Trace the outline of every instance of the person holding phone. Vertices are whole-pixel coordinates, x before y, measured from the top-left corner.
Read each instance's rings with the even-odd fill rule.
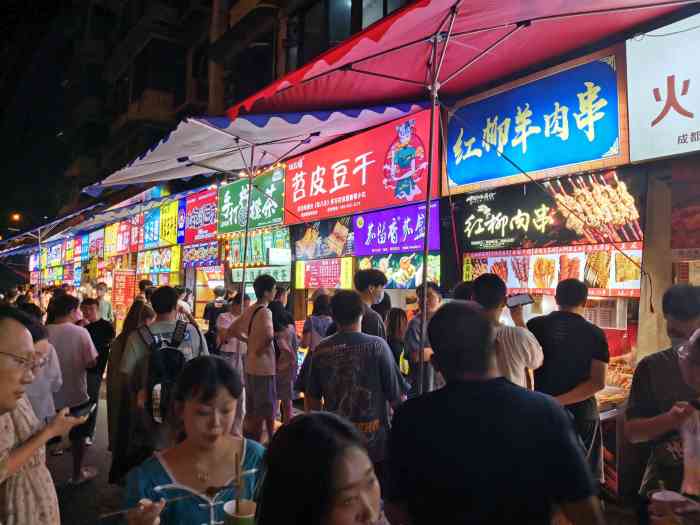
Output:
[[[49,440],[64,435],[76,426],[84,423],[87,419],[69,417],[67,408],[61,411],[46,425],[38,420],[26,396],[26,389],[33,381],[41,359],[37,354],[29,328],[37,323],[15,307],[0,307],[0,399],[0,521],[6,525],[57,525],[61,523],[57,496],[52,477],[46,466],[45,446]]]
[[[513,383],[525,388],[530,388],[529,371],[537,369],[543,364],[543,354],[541,346],[535,337],[527,330],[524,319],[522,306],[516,306],[509,308],[509,312],[515,326],[506,326],[500,322],[503,311],[507,306],[507,288],[505,283],[497,274],[483,274],[473,282],[473,299],[484,308],[484,314],[491,322],[494,328],[493,333],[495,348],[496,370],[504,377]]]
[[[585,283],[575,279],[567,279],[558,283],[555,298],[560,310],[529,320],[528,327],[541,344],[544,354],[543,366],[535,371],[535,389],[552,396],[573,415],[575,428],[583,441],[585,453],[595,480],[602,481],[603,466],[602,461],[602,434],[598,409],[594,394],[605,387],[606,372],[609,354],[606,336],[600,328],[587,321],[582,315],[588,296],[588,288]]]

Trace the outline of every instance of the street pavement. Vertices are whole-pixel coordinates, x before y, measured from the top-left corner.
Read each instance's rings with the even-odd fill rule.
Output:
[[[123,489],[108,483],[108,475],[112,456],[108,450],[107,429],[107,415],[106,402],[102,398],[98,411],[98,420],[95,444],[87,449],[85,466],[96,466],[99,471],[98,477],[94,480],[77,487],[68,486],[67,482],[72,474],[72,456],[68,450],[62,456],[54,457],[48,456],[48,465],[56,483],[62,521],[62,525],[111,525],[120,523],[119,519],[99,520],[99,516],[121,508]]]

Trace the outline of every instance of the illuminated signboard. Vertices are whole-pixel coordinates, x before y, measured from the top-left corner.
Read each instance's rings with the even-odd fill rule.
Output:
[[[422,283],[423,277],[423,253],[408,253],[406,254],[389,254],[381,256],[377,255],[359,258],[358,264],[359,270],[372,268],[382,271],[387,277],[387,283],[386,288],[393,289],[414,289]],[[441,275],[439,254],[428,254],[428,281],[440,284]]]
[[[285,224],[295,224],[417,202],[426,199],[429,137],[430,131],[430,111],[424,111],[383,125],[289,160],[285,178]],[[434,164],[432,195],[437,195],[438,185],[438,162]]]
[[[352,289],[353,285],[353,272],[352,274],[353,265],[351,257],[315,260],[311,261],[296,261],[296,289],[338,288],[343,289]]]
[[[644,201],[646,178],[640,175],[623,176],[615,171],[562,178],[543,183],[512,186],[466,196],[457,206],[463,210],[463,234],[465,251],[476,251],[608,243],[613,242],[637,242],[643,240],[642,212],[645,206]]]
[[[594,169],[602,169],[628,163],[626,129],[626,103],[624,95],[624,54],[621,47],[600,52],[539,73],[461,102],[450,116],[448,126],[446,176],[443,182],[443,195],[451,194],[528,181],[521,169],[535,179]]]
[[[589,286],[589,295],[594,296],[640,297],[642,243],[632,242],[613,245],[592,245],[481,252],[465,254],[463,264],[463,279],[470,281],[485,273],[496,273],[506,282],[510,293],[529,293],[553,295],[559,282],[571,278],[583,281]]]

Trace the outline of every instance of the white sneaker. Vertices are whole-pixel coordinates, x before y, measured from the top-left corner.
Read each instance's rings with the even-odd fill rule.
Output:
[[[88,447],[93,446],[94,442],[94,439],[90,437],[87,437],[85,440],[86,444]]]

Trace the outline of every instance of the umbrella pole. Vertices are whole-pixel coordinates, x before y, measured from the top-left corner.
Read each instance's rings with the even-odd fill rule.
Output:
[[[254,173],[253,169],[255,150],[255,146],[251,146],[251,162],[249,170],[248,192],[248,196],[246,208],[246,217],[244,233],[244,240],[243,261],[241,289],[241,297],[243,297],[245,293],[247,262],[247,257],[249,238],[249,230],[250,210],[252,195]]]
[[[428,278],[429,237],[431,217],[431,201],[432,197],[431,192],[432,188],[433,168],[435,160],[435,120],[438,113],[438,92],[439,86],[434,78],[430,88],[430,98],[431,102],[430,111],[430,127],[428,164],[427,185],[425,203],[425,233],[423,241],[423,260],[422,281],[423,287],[421,301],[421,332],[419,358],[418,364],[419,374],[418,388],[417,392],[420,396],[423,392],[426,363],[425,363],[423,349],[426,338],[427,326],[427,302],[428,288],[427,284]],[[433,64],[437,53],[437,44],[433,45]]]

